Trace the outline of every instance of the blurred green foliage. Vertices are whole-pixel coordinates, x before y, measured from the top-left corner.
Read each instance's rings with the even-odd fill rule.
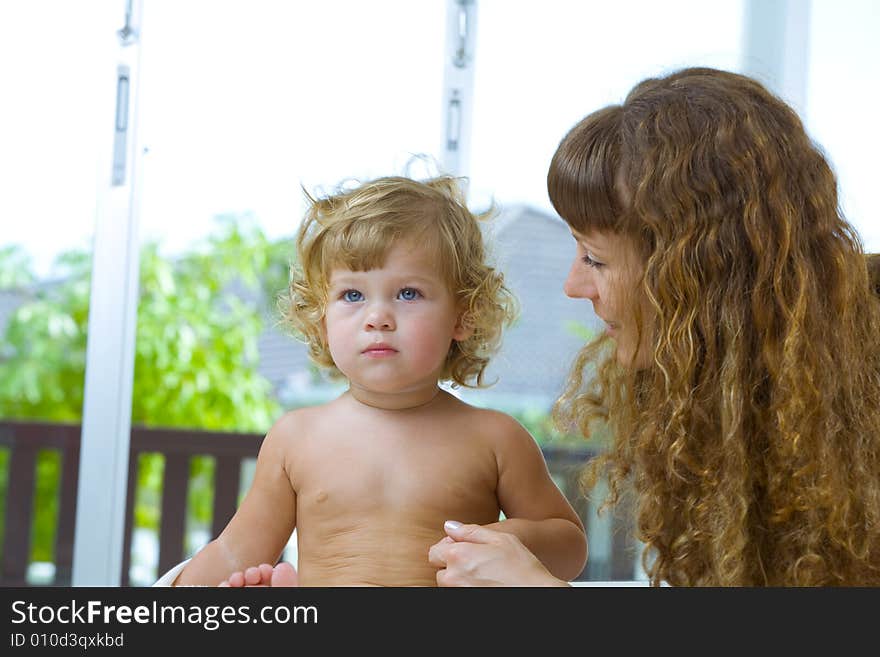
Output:
[[[590,449],[596,449],[601,443],[600,438],[595,436],[587,439],[576,431],[565,432],[559,429],[555,424],[551,416],[544,408],[526,408],[507,411],[529,431],[539,445],[568,448],[577,450]]]
[[[156,242],[142,247],[131,424],[264,433],[281,411],[268,381],[258,373],[258,339],[266,321],[275,321],[275,298],[287,285],[290,260],[294,253],[292,240],[270,241],[249,215],[217,217],[217,230],[193,250],[175,259],[162,255]],[[81,422],[90,288],[90,254],[82,251],[63,253],[55,262],[50,281],[37,282],[27,256],[17,247],[0,248],[0,289],[24,299],[9,320],[0,348],[0,418]],[[56,454],[42,452],[38,460],[32,557],[33,561],[51,561],[57,512],[60,460]],[[144,455],[139,464],[135,526],[157,527],[162,463],[159,455]],[[206,457],[192,460],[193,485],[188,496],[198,523],[210,523],[212,465]],[[6,481],[0,481],[0,495],[6,495]]]
[[[564,430],[557,426],[550,412],[544,408],[519,408],[507,411],[520,422],[532,435],[541,446],[551,446],[567,448],[578,450],[588,450],[597,451],[605,448],[609,438],[607,428],[603,426],[594,426],[592,434],[586,437],[573,427]],[[580,339],[586,344],[596,337],[596,332],[581,322],[569,320],[563,323],[564,330]]]

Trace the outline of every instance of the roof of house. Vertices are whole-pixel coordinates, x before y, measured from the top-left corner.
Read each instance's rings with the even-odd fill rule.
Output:
[[[561,391],[569,369],[577,352],[585,342],[569,327],[572,322],[594,330],[599,323],[590,303],[565,297],[562,287],[575,253],[575,246],[566,224],[559,218],[527,206],[514,206],[503,210],[487,234],[487,241],[494,253],[496,264],[504,273],[508,286],[518,299],[520,306],[520,318],[505,334],[500,351],[487,368],[487,380],[497,379],[496,383],[484,393],[472,396],[485,399],[496,405],[544,405],[552,403]]]
[[[15,310],[22,302],[22,296],[14,292],[7,290],[0,290],[0,332],[4,329]]]

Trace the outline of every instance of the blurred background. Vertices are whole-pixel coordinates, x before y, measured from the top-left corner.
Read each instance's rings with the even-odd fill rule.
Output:
[[[320,195],[343,182],[396,174],[423,177],[446,171],[466,178],[471,209],[498,208],[487,233],[493,257],[521,301],[522,313],[490,370],[490,389],[456,391],[463,399],[516,415],[545,449],[552,473],[587,522],[591,556],[582,581],[641,581],[644,577],[625,511],[609,517],[577,492],[575,466],[601,443],[557,431],[547,417],[576,351],[597,325],[589,303],[570,301],[561,289],[575,245],[546,197],[546,169],[559,140],[583,115],[621,99],[639,80],[686,66],[705,65],[752,74],[793,105],[838,174],[841,210],[859,232],[867,251],[880,251],[880,200],[873,187],[880,137],[874,128],[880,69],[880,4],[872,0],[622,0],[612,3],[584,0],[324,0],[319,3],[272,0],[4,0],[0,5],[0,508],[1,584],[70,585],[74,531],[84,533],[79,461],[84,409],[124,404],[125,423],[142,432],[132,446],[129,482],[108,470],[107,491],[128,491],[122,583],[149,586],[168,565],[202,547],[222,524],[217,500],[238,500],[250,481],[253,447],[283,410],[327,400],[341,391],[309,363],[305,348],[279,326],[275,300],[286,284],[294,234],[304,209],[303,189]],[[88,346],[90,330],[126,325],[126,309],[95,292],[120,283],[112,275],[93,280],[99,265],[112,272],[136,264],[134,323],[128,353]],[[202,431],[238,436],[247,446],[230,468],[212,447],[195,447],[175,466],[187,475],[171,499],[169,455],[160,430],[173,430],[179,443]],[[86,384],[86,370],[116,367],[123,375],[121,388]],[[161,537],[172,513],[179,530],[174,540]],[[296,560],[295,534],[284,557]]]

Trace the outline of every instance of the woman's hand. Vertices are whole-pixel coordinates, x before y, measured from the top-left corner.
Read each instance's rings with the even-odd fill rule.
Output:
[[[552,576],[537,558],[514,535],[478,525],[463,525],[455,521],[447,521],[444,526],[447,536],[429,548],[429,562],[440,569],[436,575],[438,586],[567,586],[567,583]]]

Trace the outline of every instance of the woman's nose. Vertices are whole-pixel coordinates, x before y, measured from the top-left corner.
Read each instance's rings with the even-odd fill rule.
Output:
[[[592,275],[580,261],[577,257],[571,267],[563,287],[564,293],[571,298],[577,298],[593,300],[599,295],[596,287],[592,280]]]

